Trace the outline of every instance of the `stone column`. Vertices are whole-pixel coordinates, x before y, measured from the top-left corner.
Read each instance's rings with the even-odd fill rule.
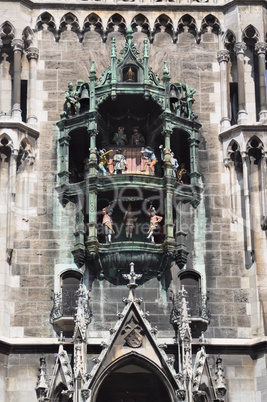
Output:
[[[39,55],[39,51],[36,47],[31,47],[27,49],[27,56],[29,63],[29,87],[28,92],[29,96],[28,103],[28,111],[27,122],[30,124],[35,124],[37,123],[36,102],[36,95],[37,73],[37,62]]]
[[[220,67],[220,81],[221,109],[221,120],[220,122],[222,131],[230,127],[231,123],[230,122],[230,113],[229,90],[229,78],[228,65],[230,57],[230,55],[229,51],[225,49],[226,50],[220,50],[217,55],[217,59],[219,63]]]
[[[14,52],[14,60],[13,83],[13,97],[12,114],[12,119],[17,120],[21,121],[21,58],[23,50],[23,41],[19,39],[13,39],[12,44],[12,45]]]
[[[6,244],[7,262],[11,264],[12,255],[14,243],[14,221],[15,207],[16,185],[16,180],[17,176],[16,169],[16,163],[18,154],[18,150],[11,148],[10,163],[10,168],[8,188],[8,195],[9,201],[7,217],[7,240]]]
[[[237,59],[237,64],[238,86],[238,124],[242,124],[246,122],[247,120],[246,104],[245,89],[244,63],[244,53],[246,49],[246,44],[243,42],[239,42],[235,44],[235,51]]]
[[[262,123],[266,124],[267,122],[267,106],[266,85],[266,76],[265,59],[266,55],[267,43],[263,42],[259,42],[255,45],[255,49],[258,57],[258,68],[259,86],[260,108],[259,118]]]
[[[242,158],[243,174],[243,189],[245,205],[244,227],[245,237],[246,235],[245,254],[245,262],[247,267],[249,267],[253,261],[252,254],[252,247],[251,224],[251,217],[250,202],[249,179],[249,171],[248,167],[249,163],[249,157],[247,152],[242,152],[241,154]]]

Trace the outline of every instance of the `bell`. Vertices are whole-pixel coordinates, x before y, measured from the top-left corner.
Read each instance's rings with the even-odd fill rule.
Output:
[[[85,85],[82,89],[80,100],[79,99],[80,105],[80,111],[83,112],[89,110],[89,92],[87,87]]]
[[[172,103],[176,103],[178,100],[177,92],[175,87],[172,86],[170,90],[170,102]]]

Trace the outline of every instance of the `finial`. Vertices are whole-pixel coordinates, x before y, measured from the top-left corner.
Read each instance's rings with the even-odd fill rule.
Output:
[[[115,38],[113,35],[112,40],[112,45],[111,54],[111,58],[116,58],[116,47]]]
[[[132,261],[130,264],[130,273],[128,274],[122,274],[123,278],[129,280],[129,282],[127,286],[130,289],[134,289],[139,286],[138,285],[135,281],[142,278],[142,274],[136,274],[134,270],[134,264]]]
[[[92,60],[92,65],[90,71],[90,77],[91,79],[95,79],[96,73],[95,67],[94,60]]]
[[[148,58],[148,40],[146,37],[144,40],[144,47],[143,54],[144,58]]]
[[[163,76],[165,77],[169,77],[169,71],[167,65],[167,61],[164,61]]]
[[[126,30],[126,40],[128,44],[130,44],[133,37],[133,31],[130,25]]]

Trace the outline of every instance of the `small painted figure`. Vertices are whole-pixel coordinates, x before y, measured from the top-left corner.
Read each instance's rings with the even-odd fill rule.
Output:
[[[130,66],[126,74],[126,77],[127,81],[135,81],[135,74],[132,70],[131,66]]]
[[[108,161],[106,157],[112,150],[106,151],[105,149],[101,149],[100,151],[99,149],[99,158],[100,160],[98,166],[99,169],[98,172],[99,175],[107,176],[108,171],[107,169],[108,165]]]
[[[140,146],[144,146],[145,144],[145,140],[144,136],[140,133],[139,132],[139,127],[134,127],[133,129],[133,133],[131,137],[131,145]]]
[[[132,212],[132,208],[131,203],[129,203],[123,219],[123,220],[125,223],[125,229],[126,239],[132,239],[134,227],[137,220],[137,218],[135,218]]]
[[[147,239],[150,239],[151,237],[151,242],[154,243],[155,243],[154,236],[154,232],[156,228],[157,230],[158,224],[158,223],[162,221],[163,217],[156,215],[156,211],[152,204],[149,208],[148,210],[148,214],[150,218],[150,224],[148,232]]]
[[[181,163],[180,169],[178,171],[178,181],[182,184],[187,184],[188,180],[188,172],[187,172],[185,163]]]
[[[157,161],[156,157],[153,150],[148,146],[146,148],[142,148],[141,152],[143,159],[145,159],[146,162],[145,162],[144,166],[149,168],[149,172],[152,176],[153,175],[155,174],[155,170],[154,166],[156,165]]]
[[[172,151],[171,154],[171,160],[173,172],[173,177],[177,179],[177,173],[179,166],[177,159],[174,157],[174,153]]]
[[[66,112],[67,116],[72,115],[73,115],[78,112],[78,107],[79,103],[78,102],[78,98],[76,92],[73,88],[73,84],[74,83],[70,82],[68,84],[68,89],[69,90],[65,91],[65,98],[64,111]]]
[[[125,157],[122,153],[122,150],[119,148],[113,158],[114,168],[114,174],[124,174],[127,167],[127,163]]]
[[[118,132],[116,133],[115,134],[112,140],[112,142],[119,146],[125,146],[128,142],[128,140],[126,134],[124,132],[124,128],[125,127],[121,126],[119,127],[118,128]]]
[[[103,217],[102,226],[104,227],[104,231],[106,242],[107,244],[111,243],[111,236],[115,234],[115,232],[113,229],[113,221],[112,216],[113,210],[110,206],[106,206],[108,207],[103,208]]]

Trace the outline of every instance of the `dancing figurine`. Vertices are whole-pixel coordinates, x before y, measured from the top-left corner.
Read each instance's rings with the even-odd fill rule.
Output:
[[[152,176],[153,175],[155,174],[155,170],[154,166],[156,165],[157,161],[156,157],[153,150],[148,146],[144,148],[142,148],[141,153],[144,160],[145,158],[145,162],[144,166],[149,168],[149,172]]]
[[[150,224],[149,229],[147,233],[148,233],[147,239],[150,239],[151,237],[151,242],[154,243],[155,243],[154,238],[154,232],[156,228],[157,230],[158,224],[158,223],[162,221],[163,217],[156,215],[156,211],[152,204],[151,204],[148,210],[148,214],[150,218]]]
[[[104,208],[103,209],[103,218],[102,225],[104,228],[104,232],[107,245],[111,243],[111,236],[115,234],[115,232],[113,229],[113,221],[112,217],[113,209],[108,206]]]
[[[99,158],[100,160],[98,165],[99,171],[98,169],[98,174],[101,175],[106,176],[108,171],[107,168],[108,164],[109,164],[107,159],[106,156],[113,150],[106,151],[105,149],[101,149],[99,152]]]

